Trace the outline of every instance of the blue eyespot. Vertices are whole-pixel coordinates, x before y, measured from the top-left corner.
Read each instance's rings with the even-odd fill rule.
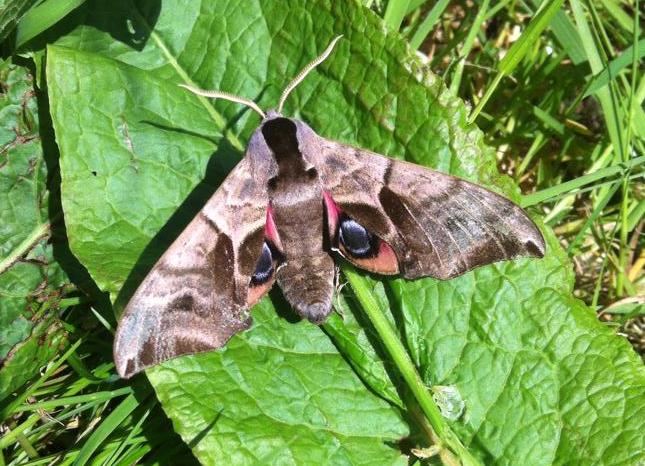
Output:
[[[358,258],[371,257],[375,255],[376,247],[378,243],[378,239],[359,223],[352,219],[347,217],[340,218],[339,239],[347,253]]]
[[[272,254],[271,249],[265,241],[263,245],[262,251],[257,263],[256,268],[252,276],[251,281],[251,285],[260,285],[266,283],[271,277],[273,273],[273,258]]]

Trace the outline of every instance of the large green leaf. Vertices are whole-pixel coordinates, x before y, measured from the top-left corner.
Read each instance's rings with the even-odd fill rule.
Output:
[[[46,186],[48,172],[40,143],[36,102],[31,78],[25,69],[4,61],[0,65],[0,81],[5,92],[0,98],[0,224],[0,401],[36,374],[65,341],[65,335],[53,309],[67,278],[53,256],[52,246],[47,242],[49,234],[48,201],[49,193]]]
[[[72,249],[102,289],[109,291],[120,308],[149,267],[203,204],[241,152],[245,141],[258,123],[257,115],[226,102],[209,103],[177,87],[178,82],[225,90],[255,99],[264,109],[273,106],[286,82],[339,32],[345,35],[331,58],[301,84],[287,103],[285,113],[305,119],[322,135],[428,165],[478,182],[517,199],[517,189],[496,171],[494,154],[482,145],[480,131],[466,125],[466,110],[393,34],[386,35],[377,17],[353,2],[245,2],[203,2],[193,9],[171,0],[143,2],[138,11],[128,2],[90,2],[74,14],[56,46],[49,49],[47,72],[52,116],[61,153],[63,204]],[[474,452],[490,464],[629,464],[644,456],[645,372],[627,344],[597,322],[592,312],[571,298],[572,272],[552,233],[547,230],[548,254],[543,260],[527,259],[489,266],[447,282],[396,280],[380,291],[427,384],[453,385],[465,400],[466,412],[453,426]],[[402,460],[391,442],[408,432],[395,407],[400,403],[396,389],[386,376],[391,366],[370,331],[363,333],[364,320],[345,306],[346,328],[336,316],[324,331],[307,323],[293,323],[293,314],[277,294],[254,309],[254,328],[234,338],[222,351],[177,359],[147,373],[175,427],[203,463],[218,463],[234,455],[238,463],[388,463]]]

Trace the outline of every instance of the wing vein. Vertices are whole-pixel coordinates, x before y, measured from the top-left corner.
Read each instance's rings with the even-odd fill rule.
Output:
[[[495,243],[504,256],[508,256],[508,252],[504,246],[499,240],[495,230],[492,230],[487,223],[483,222],[478,222],[477,217],[473,215],[470,209],[466,204],[462,204],[457,198],[453,200],[462,208],[464,213],[469,216],[471,220],[481,227],[485,232]],[[473,197],[479,204],[480,200],[479,199],[473,196]]]

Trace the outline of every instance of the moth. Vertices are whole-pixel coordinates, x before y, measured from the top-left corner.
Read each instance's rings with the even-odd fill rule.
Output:
[[[118,373],[125,379],[148,367],[181,355],[220,348],[235,334],[251,326],[250,308],[277,282],[287,300],[299,315],[316,324],[323,323],[332,310],[335,270],[332,254],[339,254],[359,268],[382,275],[399,274],[408,279],[428,276],[446,280],[483,265],[520,256],[544,256],[545,244],[540,231],[522,209],[509,200],[478,185],[413,164],[393,159],[318,136],[306,123],[280,115],[286,98],[311,70],[327,58],[340,37],[335,38],[318,58],[304,68],[282,93],[277,109],[265,113],[252,101],[218,91],[207,91],[185,86],[195,94],[234,101],[248,106],[260,114],[263,120],[250,139],[244,157],[192,221],[157,262],[131,298],[118,325],[113,353]]]

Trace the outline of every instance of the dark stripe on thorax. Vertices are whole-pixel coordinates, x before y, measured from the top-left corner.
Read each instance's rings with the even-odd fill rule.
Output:
[[[268,121],[263,124],[261,129],[265,140],[269,148],[273,154],[280,172],[304,171],[304,161],[298,145],[297,128],[294,122],[287,118],[283,118],[279,117]]]

